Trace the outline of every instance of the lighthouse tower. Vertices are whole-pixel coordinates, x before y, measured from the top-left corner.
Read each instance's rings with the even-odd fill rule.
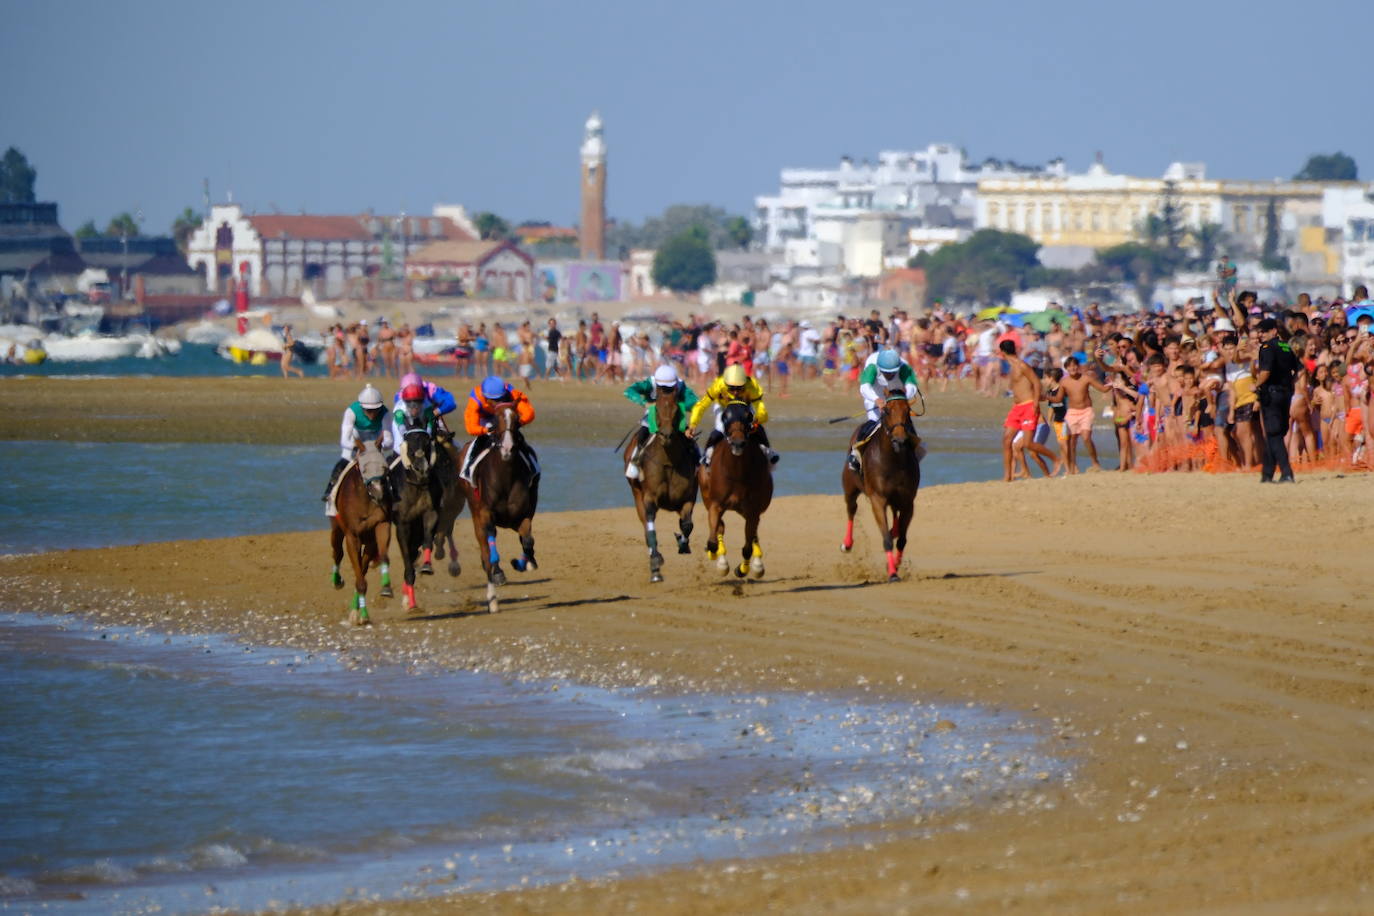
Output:
[[[606,154],[602,122],[598,112],[593,112],[585,124],[584,140],[581,147],[581,199],[580,254],[583,259],[605,260],[605,220]]]

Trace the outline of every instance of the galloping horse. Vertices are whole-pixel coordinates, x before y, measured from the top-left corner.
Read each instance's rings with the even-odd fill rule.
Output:
[[[848,517],[842,550],[852,550],[854,517],[859,495],[866,492],[883,539],[889,581],[898,581],[898,570],[907,541],[907,532],[912,519],[914,502],[920,483],[920,462],[915,434],[910,422],[910,405],[902,392],[893,391],[885,400],[879,425],[860,451],[862,473],[856,473],[847,463],[842,473],[842,484]],[[892,514],[890,524],[888,518],[889,508]]]
[[[424,428],[406,430],[398,446],[399,462],[391,471],[391,483],[394,496],[393,521],[404,566],[403,593],[407,612],[417,608],[415,595],[416,561],[421,549],[431,538],[438,512],[439,486],[431,473],[434,463],[434,442]]]
[[[511,561],[517,572],[536,567],[532,522],[537,504],[539,479],[530,463],[532,459],[519,428],[520,420],[513,404],[499,402],[495,407],[493,428],[489,436],[496,444],[471,472],[472,482],[462,482],[472,516],[474,529],[487,579],[488,610],[493,613],[499,610],[495,588],[506,583],[496,544],[496,528],[506,528],[518,532],[523,555]]]
[[[752,411],[743,402],[730,402],[720,417],[726,437],[715,446],[710,465],[701,467],[698,473],[703,501],[708,511],[708,556],[715,560],[717,567],[724,575],[730,568],[725,555],[724,511],[734,511],[745,519],[743,561],[734,571],[741,578],[751,571],[757,579],[764,575],[763,555],[758,539],[759,520],[770,504],[773,492],[773,483],[770,464],[759,439],[753,435],[754,421]]]
[[[680,402],[668,393],[656,398],[653,404],[658,431],[644,445],[640,462],[641,472],[639,479],[628,479],[649,551],[650,582],[663,582],[661,571],[663,557],[659,551],[655,523],[656,514],[660,508],[678,513],[680,533],[676,535],[679,554],[690,554],[690,535],[693,529],[692,514],[698,494],[696,445],[677,427],[683,411]],[[633,440],[627,447],[623,457],[627,467],[635,446]]]
[[[446,430],[438,430],[434,435],[435,457],[431,477],[437,484],[438,500],[435,519],[430,527],[423,551],[423,560],[418,572],[429,575],[434,572],[430,561],[431,551],[435,559],[444,559],[447,551],[448,559],[447,572],[455,578],[461,571],[456,544],[453,537],[453,525],[463,508],[465,500],[458,478],[460,459],[457,448],[452,445],[453,434]]]
[[[371,563],[380,565],[382,597],[391,596],[389,569],[386,559],[391,535],[392,507],[386,484],[386,461],[380,452],[381,435],[366,442],[355,437],[354,451],[356,464],[349,468],[338,483],[335,500],[336,514],[331,517],[332,583],[336,589],[343,588],[344,581],[340,573],[340,562],[346,550],[355,574],[355,590],[348,621],[356,625],[370,625],[366,604],[367,581],[366,574]]]

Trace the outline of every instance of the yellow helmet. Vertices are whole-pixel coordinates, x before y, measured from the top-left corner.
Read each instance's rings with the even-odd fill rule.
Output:
[[[726,367],[722,376],[724,384],[728,387],[735,387],[744,386],[747,381],[747,375],[742,365],[738,364],[734,364]]]

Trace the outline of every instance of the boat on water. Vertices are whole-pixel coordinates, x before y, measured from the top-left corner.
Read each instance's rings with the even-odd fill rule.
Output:
[[[180,349],[180,342],[156,337],[145,333],[122,335],[100,335],[89,331],[73,336],[51,334],[42,340],[48,358],[56,362],[90,362],[133,357],[138,358],[157,358],[176,354]]]
[[[417,364],[429,366],[439,365],[450,366],[455,363],[456,340],[451,337],[416,336],[412,342],[412,349],[414,356],[414,360]]]
[[[254,328],[241,335],[233,335],[223,340],[217,347],[217,354],[233,362],[254,365],[263,365],[269,362],[280,361],[285,345],[284,338],[274,330]],[[323,349],[322,340],[318,345],[306,339],[299,338],[294,341],[292,352],[297,360],[307,363],[317,362]]]

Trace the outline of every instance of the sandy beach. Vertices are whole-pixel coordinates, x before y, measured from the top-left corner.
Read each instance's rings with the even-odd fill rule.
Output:
[[[822,854],[707,864],[635,877],[423,902],[339,905],[329,912],[706,913],[772,912],[1347,913],[1374,911],[1374,602],[1370,600],[1367,539],[1374,502],[1367,476],[1303,476],[1296,487],[1260,486],[1253,475],[1099,473],[1064,480],[949,485],[922,490],[901,582],[887,585],[872,520],[861,510],[853,555],[839,552],[844,513],[839,497],[791,497],[775,501],[760,529],[768,572],[761,582],[722,581],[700,553],[668,556],[664,584],[648,584],[642,537],[627,497],[625,508],[538,516],[539,571],[512,575],[500,615],[486,615],[469,518],[457,522],[464,573],[421,581],[422,617],[406,618],[399,598],[374,603],[371,630],[341,627],[346,596],[329,588],[326,531],[204,540],[0,558],[9,608],[89,614],[107,622],[234,634],[248,641],[343,653],[356,661],[470,668],[599,684],[719,689],[862,690],[883,697],[968,701],[1048,719],[1074,777],[1026,796],[879,828],[855,845]],[[328,440],[348,384],[126,379],[107,405],[71,380],[7,380],[2,388],[18,412],[0,430],[3,438],[123,438],[267,436],[269,441]],[[582,415],[566,435],[619,436],[632,420],[609,390],[545,395],[546,417]],[[840,415],[853,401],[817,394],[795,402],[806,416]],[[294,408],[256,417],[228,394],[251,391]],[[965,397],[945,400],[981,423],[998,406]],[[184,422],[166,417],[171,398],[194,405]],[[726,545],[737,552],[740,524],[731,516]]]

